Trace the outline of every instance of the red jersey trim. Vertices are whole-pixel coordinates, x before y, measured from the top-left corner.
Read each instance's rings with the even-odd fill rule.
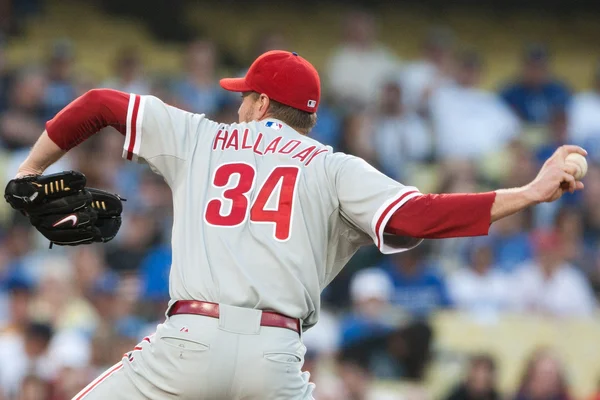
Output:
[[[383,237],[385,227],[388,221],[393,214],[397,210],[409,200],[422,194],[414,187],[404,187],[396,196],[385,202],[375,214],[373,221],[373,229],[375,236],[374,241],[381,252],[385,254],[393,252],[385,248]]]
[[[95,380],[91,383],[78,394],[72,400],[81,400],[85,398],[89,393],[101,383],[118,371],[124,367],[121,361],[119,363],[101,375]]]
[[[145,97],[134,94],[130,94],[126,122],[126,137],[124,145],[124,158],[130,160],[137,161],[139,156],[140,147],[142,139],[142,124],[145,105]]]

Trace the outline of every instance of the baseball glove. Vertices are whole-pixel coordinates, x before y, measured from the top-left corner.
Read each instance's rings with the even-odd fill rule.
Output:
[[[5,199],[14,208],[30,218],[32,225],[48,239],[52,244],[73,246],[98,242],[108,242],[116,236],[121,224],[122,203],[123,199],[116,195],[101,190],[85,187],[86,179],[83,174],[75,171],[67,171],[55,174],[36,176],[32,175],[10,180],[5,189]]]

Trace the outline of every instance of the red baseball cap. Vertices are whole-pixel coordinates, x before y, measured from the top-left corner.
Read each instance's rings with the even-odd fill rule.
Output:
[[[220,80],[220,85],[226,90],[236,92],[245,92],[252,91],[265,94],[270,98],[285,105],[307,112],[316,112],[320,101],[320,79],[317,71],[309,62],[294,52],[274,50],[264,53],[255,60],[250,67],[244,78],[226,78]]]

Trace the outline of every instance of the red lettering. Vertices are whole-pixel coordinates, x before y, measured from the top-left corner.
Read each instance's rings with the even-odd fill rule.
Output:
[[[292,155],[292,159],[296,158],[300,159],[301,162],[304,162],[309,155],[315,150],[316,146],[311,146],[299,152],[293,156]]]
[[[262,184],[255,186],[255,180],[256,170],[251,166],[244,163],[221,164],[216,170],[212,184],[216,188],[223,188],[221,195],[210,200],[207,204],[204,214],[205,221],[209,224],[216,227],[231,227],[238,226],[246,222],[250,211],[250,223],[260,224],[267,223],[273,224],[273,235],[275,240],[282,241],[288,240],[292,232],[292,221],[296,188],[300,171],[299,166],[277,166]],[[257,194],[253,204],[249,208],[249,192],[256,187]],[[224,190],[229,185],[233,175],[238,176],[237,185]],[[271,198],[275,198],[275,204],[270,204],[268,209],[267,204]],[[225,204],[230,204],[226,209]]]
[[[241,224],[246,220],[249,200],[248,193],[254,185],[254,178],[256,174],[254,167],[243,163],[232,163],[230,164],[223,164],[216,169],[213,182],[213,186],[217,188],[222,188],[227,186],[234,174],[240,176],[237,185],[223,191],[222,196],[211,199],[207,204],[205,212],[205,220],[210,224],[216,226],[236,226]],[[224,200],[222,199],[227,199],[231,205],[229,214],[222,215]]]
[[[223,150],[226,141],[228,137],[228,132],[225,130],[223,130],[222,129],[218,131],[217,135],[214,140],[213,145],[213,150],[217,150],[217,143],[222,140],[221,146],[221,150]]]
[[[301,142],[297,140],[291,140],[285,144],[279,151],[279,153],[284,154],[289,154],[293,151],[299,146]],[[292,145],[289,149],[286,148],[289,146]]]
[[[250,211],[250,221],[258,223],[274,223],[274,235],[277,240],[281,241],[285,241],[289,239],[291,232],[293,206],[297,180],[300,171],[298,166],[280,166],[275,168],[263,184],[255,199]],[[276,209],[267,209],[267,203],[279,186],[279,199]]]
[[[308,161],[305,164],[305,166],[308,166],[314,158],[320,154],[328,151],[327,147],[322,149],[318,150],[312,154]]]
[[[264,152],[264,154],[267,154],[268,152],[275,153],[277,146],[281,140],[283,138],[280,136],[276,138],[267,146],[267,147]]]
[[[234,147],[236,151],[237,149],[238,151],[238,131],[239,130],[235,129],[231,132],[231,135],[224,148],[227,149],[230,147]]]
[[[249,130],[250,129],[245,129],[243,135],[242,145],[242,149],[251,149],[252,147],[252,145],[247,145],[247,141]]]
[[[262,156],[264,154],[258,150],[258,146],[262,140],[263,134],[261,133],[259,133],[257,137],[257,141],[254,143],[253,152],[257,154]]]

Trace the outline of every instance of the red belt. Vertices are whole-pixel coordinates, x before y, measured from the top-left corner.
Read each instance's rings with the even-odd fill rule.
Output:
[[[168,316],[183,314],[189,314],[198,315],[215,318],[219,318],[219,304],[215,303],[192,300],[178,300],[172,305],[168,311]],[[262,313],[260,325],[262,326],[284,328],[292,330],[298,333],[300,332],[300,323],[298,319],[293,318],[271,311],[263,311]]]

